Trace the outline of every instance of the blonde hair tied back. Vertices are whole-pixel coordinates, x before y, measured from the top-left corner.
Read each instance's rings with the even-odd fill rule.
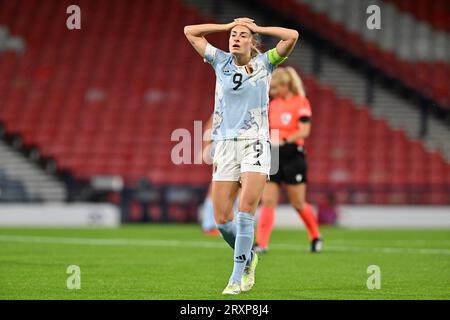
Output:
[[[255,33],[251,33],[253,40],[253,46],[251,50],[251,58],[253,58],[257,56],[260,52],[261,51],[257,48],[260,46],[261,42],[259,34]]]
[[[306,96],[306,94],[303,83],[301,79],[295,69],[291,67],[279,67],[275,69],[272,75],[272,82],[277,83],[275,82],[283,83],[288,85],[290,91],[295,95],[300,95],[304,97]]]
[[[306,94],[303,83],[300,77],[296,71],[293,67],[286,67],[285,70],[289,78],[289,85],[290,89],[294,94],[295,95],[300,95],[304,97],[306,96]]]

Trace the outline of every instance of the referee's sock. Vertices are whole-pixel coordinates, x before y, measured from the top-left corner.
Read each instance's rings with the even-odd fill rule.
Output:
[[[310,240],[312,240],[316,238],[320,238],[320,234],[318,226],[318,222],[316,216],[315,216],[313,207],[308,203],[305,203],[302,210],[298,212],[304,223],[308,231],[309,236]]]
[[[217,224],[217,228],[218,228],[224,240],[229,244],[231,248],[235,249],[236,233],[236,224],[232,221],[228,221],[227,223],[223,224]]]
[[[256,235],[256,244],[262,248],[267,250],[272,231],[275,217],[275,209],[270,207],[260,207],[258,215],[258,219]]]
[[[251,257],[251,249],[253,244],[254,234],[254,217],[252,214],[244,212],[238,212],[236,219],[236,227],[237,231],[235,244],[234,255],[234,265],[233,272],[231,276],[230,281],[235,281],[240,283],[247,260]]]

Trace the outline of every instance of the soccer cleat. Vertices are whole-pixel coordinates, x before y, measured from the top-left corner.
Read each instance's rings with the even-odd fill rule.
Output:
[[[258,263],[258,256],[255,251],[254,253],[253,251],[253,258],[250,264],[250,265],[245,267],[243,276],[242,277],[241,286],[241,290],[244,292],[251,290],[255,282],[255,270]]]
[[[228,285],[227,286],[223,291],[222,294],[225,295],[236,295],[241,293],[241,288],[239,283],[234,281],[229,281]]]
[[[253,248],[254,252],[259,255],[261,255],[267,253],[267,249],[264,248],[258,245],[255,245]]]
[[[317,253],[322,251],[323,242],[321,238],[316,238],[312,240],[311,245],[311,252],[313,253]]]

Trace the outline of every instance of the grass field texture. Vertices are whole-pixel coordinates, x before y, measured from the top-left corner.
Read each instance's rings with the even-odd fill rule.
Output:
[[[221,238],[204,236],[197,225],[126,225],[116,229],[31,229],[0,228],[0,299],[226,299],[408,299],[450,299],[450,232],[446,230],[350,230],[334,228],[323,228],[324,252],[317,254],[308,253],[309,244],[305,230],[274,230],[269,253],[262,256],[256,271],[256,283],[252,291],[233,297],[220,295],[232,271],[232,251]],[[366,283],[369,276],[366,269],[371,265],[379,266],[381,273],[381,289],[369,290]],[[80,266],[81,289],[69,290],[66,283],[69,276],[66,271],[69,265]]]

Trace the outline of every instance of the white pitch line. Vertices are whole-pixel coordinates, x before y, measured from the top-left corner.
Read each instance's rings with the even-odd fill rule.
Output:
[[[27,236],[0,235],[0,241],[7,242],[23,242],[59,244],[69,244],[92,245],[104,245],[108,246],[121,245],[150,246],[155,246],[178,247],[180,246],[187,247],[221,248],[226,246],[220,243],[193,241],[163,240],[128,239],[104,239],[82,238],[58,237]]]
[[[0,241],[5,242],[17,242],[36,243],[59,244],[86,245],[115,246],[121,245],[130,246],[142,246],[165,247],[180,247],[199,248],[222,249],[229,249],[225,243],[219,243],[207,241],[190,241],[168,240],[123,239],[104,239],[82,238],[60,237],[27,236],[7,235],[0,235]],[[450,249],[430,248],[415,248],[393,247],[369,247],[325,245],[324,250],[348,252],[359,252],[388,253],[427,254],[450,255]],[[303,247],[299,245],[275,243],[270,245],[272,249],[276,249],[292,251],[301,251]]]
[[[430,248],[415,248],[393,247],[388,247],[352,246],[328,245],[324,244],[324,252],[327,248],[333,251],[353,252],[357,252],[394,253],[400,253],[423,254],[437,254],[450,255],[450,249]],[[270,247],[285,250],[299,250],[300,246],[296,245],[288,244],[271,244]]]
[[[434,239],[427,240],[409,239],[410,240],[404,239],[397,239],[393,240],[381,239],[380,240],[376,239],[352,239],[350,240],[354,243],[360,244],[359,243],[369,244],[374,242],[390,244],[405,244],[409,245],[414,244],[418,245],[422,244],[423,245],[427,244],[434,243],[444,244],[450,246],[450,240]],[[335,243],[348,243],[349,239],[346,240],[342,239],[333,239],[334,244]]]

